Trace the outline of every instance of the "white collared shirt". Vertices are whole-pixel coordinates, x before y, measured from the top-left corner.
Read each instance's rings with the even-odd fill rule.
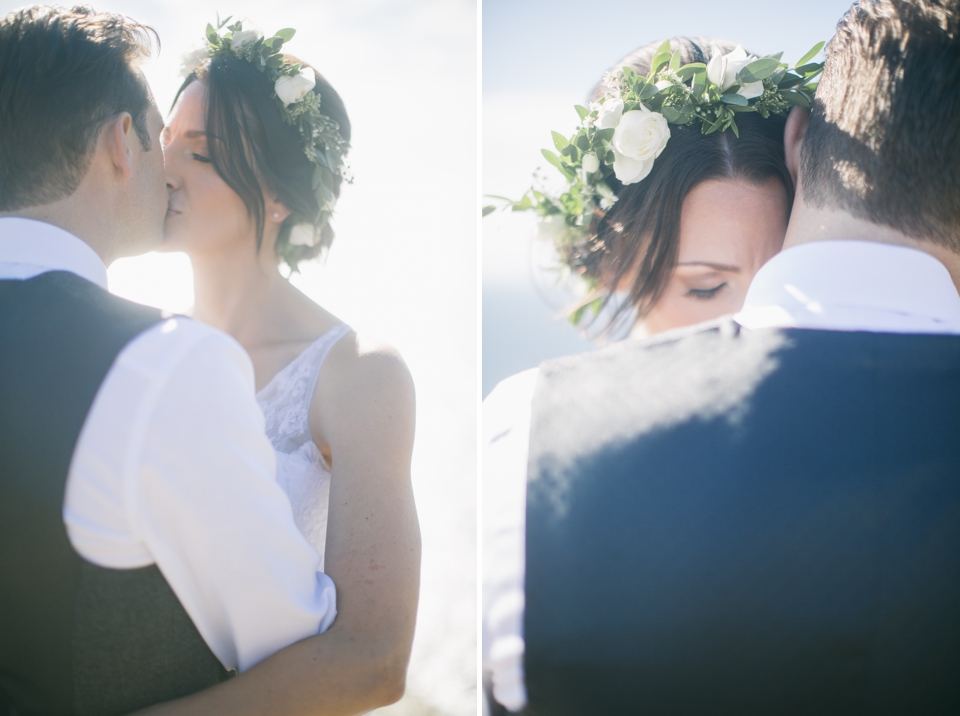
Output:
[[[928,254],[908,248],[861,241],[825,241],[792,247],[775,256],[757,273],[747,293],[743,310],[733,317],[744,329],[783,328],[928,334],[960,334],[960,297],[945,266]],[[527,703],[523,672],[524,555],[527,467],[531,406],[538,370],[532,369],[503,380],[483,403],[483,573],[482,656],[483,668],[496,700],[510,711],[520,711]],[[570,589],[583,589],[572,582]]]
[[[133,569],[156,563],[213,653],[227,669],[246,670],[277,650],[328,628],[336,616],[334,584],[318,567],[321,558],[296,529],[288,499],[275,480],[275,454],[264,432],[264,418],[255,400],[252,364],[243,349],[229,336],[191,319],[175,316],[145,331],[124,347],[99,388],[75,447],[66,483],[63,514],[70,542],[81,557],[104,568]],[[15,218],[0,218],[0,279],[27,279],[51,270],[70,271],[106,290],[106,268],[95,252],[81,240],[50,224]]]

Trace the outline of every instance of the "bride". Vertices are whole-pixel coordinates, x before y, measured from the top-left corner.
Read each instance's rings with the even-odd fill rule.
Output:
[[[756,59],[731,42],[681,37],[640,47],[618,63],[593,89],[590,107],[577,108],[582,122],[570,140],[554,132],[557,153],[543,152],[564,176],[564,192],[558,196],[532,190],[512,208],[539,212],[565,266],[588,285],[593,307],[618,304],[594,315],[616,324],[622,317],[635,318],[632,336],[640,337],[689,326],[741,310],[753,277],[782,248],[793,197],[796,167],[789,165],[784,150],[784,136],[797,131],[796,114],[787,114],[792,103],[807,104],[821,65],[807,62],[820,46],[790,69],[776,57]],[[524,680],[524,571],[525,509],[530,408],[539,370],[535,368],[503,380],[483,403],[485,509],[484,513],[483,662],[490,713],[521,711],[528,702]]]
[[[350,120],[336,90],[307,64],[280,52],[292,29],[267,39],[239,24],[207,30],[208,50],[181,86],[162,138],[169,196],[164,249],[188,253],[196,282],[194,317],[231,335],[249,353],[268,435],[277,453],[277,479],[290,497],[297,525],[321,556],[323,570],[333,578],[338,592],[338,617],[327,633],[306,641],[314,651],[312,673],[325,675],[321,682],[288,674],[281,682],[297,686],[283,693],[270,692],[263,667],[244,676],[243,707],[273,713],[291,712],[358,713],[398,700],[403,692],[418,599],[420,540],[409,472],[414,428],[414,386],[401,356],[391,347],[357,333],[291,285],[280,272],[280,263],[292,269],[326,251],[332,240],[331,215],[343,181],[349,178],[344,162],[350,136]]]

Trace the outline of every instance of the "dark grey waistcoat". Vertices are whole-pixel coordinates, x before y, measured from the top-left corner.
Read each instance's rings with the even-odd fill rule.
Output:
[[[70,546],[62,517],[65,484],[75,444],[98,389],[119,352],[132,339],[161,319],[159,311],[118,299],[88,281],[68,272],[50,272],[26,281],[0,281],[0,714],[12,716],[69,715],[112,716],[185,695],[218,683],[227,676],[156,567],[126,570],[103,569],[82,559]]]
[[[543,366],[534,398],[530,445],[526,541],[525,671],[530,714],[715,714],[781,716],[789,714],[960,714],[960,336],[853,333],[801,330],[742,330],[725,320],[650,342],[629,342]]]

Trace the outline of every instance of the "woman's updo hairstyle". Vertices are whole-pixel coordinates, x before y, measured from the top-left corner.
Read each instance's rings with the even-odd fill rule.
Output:
[[[651,309],[665,290],[678,259],[680,220],[684,199],[698,184],[715,179],[742,179],[759,185],[775,178],[785,189],[789,208],[792,203],[794,187],[786,165],[783,144],[786,115],[772,115],[765,120],[758,112],[737,114],[738,138],[729,130],[703,135],[699,123],[689,126],[670,125],[671,136],[648,176],[636,184],[624,186],[612,175],[607,180],[619,199],[607,212],[597,209],[585,235],[562,250],[564,263],[596,285],[608,300],[618,287],[629,281],[628,300],[618,306],[610,324],[635,306],[640,319]],[[735,45],[729,42],[704,38],[675,38],[670,41],[672,51],[679,51],[681,64],[708,62],[713,44],[724,54],[734,51]],[[647,76],[655,53],[661,42],[639,48],[615,65],[611,74],[623,67],[631,67],[641,76]],[[593,90],[591,100],[595,102],[611,92],[611,87],[602,81]]]
[[[299,262],[324,254],[333,241],[334,233],[327,217],[321,216],[320,206],[313,190],[314,165],[306,156],[302,137],[297,129],[283,120],[277,107],[273,83],[251,63],[231,55],[220,55],[206,60],[187,77],[178,91],[174,104],[187,86],[198,79],[207,86],[206,127],[211,162],[218,174],[243,201],[256,226],[257,250],[261,249],[265,223],[265,203],[261,182],[292,212],[281,226],[276,245],[276,257],[296,272]],[[339,132],[345,141],[350,142],[351,126],[343,101],[327,80],[315,72],[316,84],[312,91],[320,96],[321,112],[339,125]],[[302,231],[297,232],[297,242],[291,242],[293,229],[300,225],[308,229],[306,241]],[[342,178],[334,173],[334,195],[338,197]],[[285,62],[307,64],[289,55],[284,55]]]

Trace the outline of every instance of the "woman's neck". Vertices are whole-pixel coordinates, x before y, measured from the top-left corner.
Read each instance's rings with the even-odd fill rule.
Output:
[[[264,248],[258,253],[242,248],[215,253],[207,253],[190,256],[194,274],[195,301],[193,317],[234,337],[242,346],[253,346],[271,340],[271,307],[286,283],[271,256],[265,256]]]

